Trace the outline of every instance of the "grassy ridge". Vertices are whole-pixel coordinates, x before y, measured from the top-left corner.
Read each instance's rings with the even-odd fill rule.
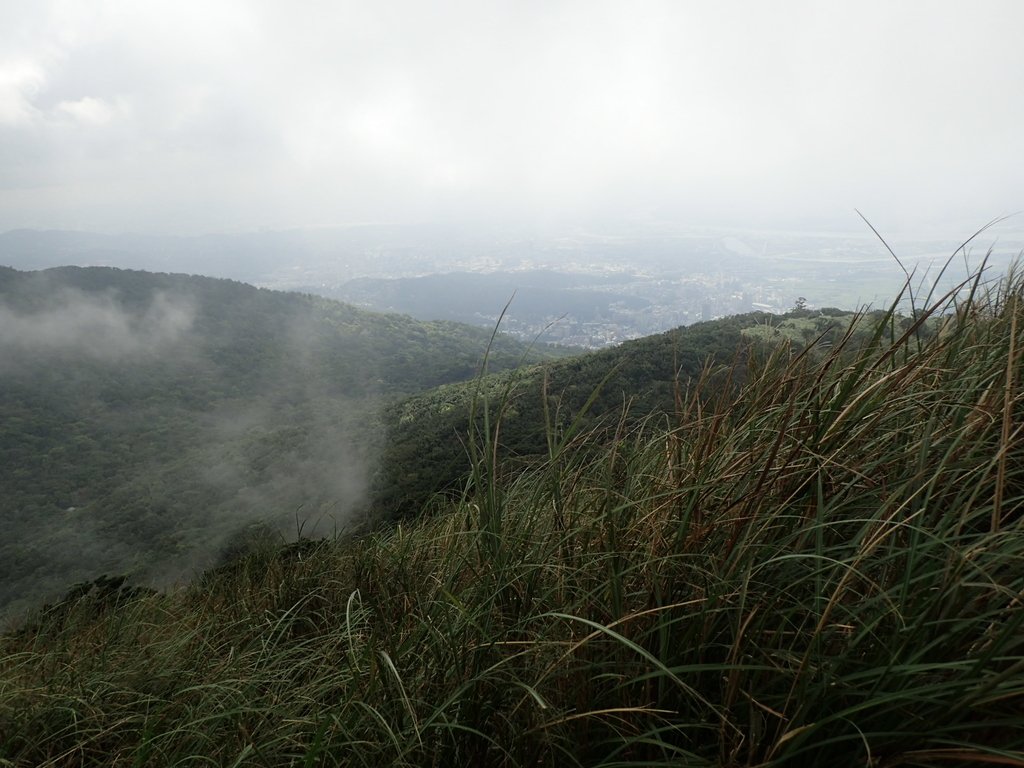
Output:
[[[474,471],[470,491],[440,514],[364,538],[261,552],[171,595],[94,592],[5,638],[0,649],[0,757],[17,765],[550,765],[1024,765],[1024,453],[1019,373],[1024,286],[1014,277],[991,290],[934,306],[903,331],[888,315],[864,345],[841,340],[821,355],[781,347],[745,356],[742,387],[708,386],[730,372],[712,370],[679,392],[674,413],[659,423],[622,421],[612,440],[596,446],[587,434],[551,429],[546,463],[511,474],[493,448],[500,440],[501,404],[492,402],[473,440]]]
[[[578,429],[614,426],[626,403],[628,424],[650,415],[674,412],[676,382],[697,377],[708,360],[732,361],[746,339],[761,339],[773,344],[786,337],[803,344],[820,335],[827,342],[842,336],[854,313],[831,310],[813,315],[807,310],[782,318],[756,312],[688,326],[624,343],[614,348],[491,375],[482,379],[459,382],[420,393],[384,409],[382,420],[387,436],[373,487],[375,509],[399,519],[418,516],[425,501],[438,492],[460,488],[472,462],[460,443],[469,430],[472,402],[483,394],[493,401],[504,400],[499,441],[503,455],[531,462],[548,451],[548,433],[567,429],[575,422]],[[732,373],[737,383],[743,374],[739,368]]]

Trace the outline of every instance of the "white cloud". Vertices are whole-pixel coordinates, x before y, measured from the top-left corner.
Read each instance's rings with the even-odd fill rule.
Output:
[[[137,3],[109,0],[86,14],[55,0],[0,12],[0,40],[33,66],[0,69],[0,124],[8,127],[0,153],[0,174],[25,180],[1,199],[0,229],[47,217],[38,188],[60,177],[50,204],[53,222],[71,217],[87,228],[215,229],[478,214],[586,216],[625,208],[650,209],[681,217],[852,218],[854,205],[905,218],[985,217],[1024,207],[1024,144],[1018,140],[1024,105],[1015,95],[1024,79],[1024,54],[1015,37],[1024,22],[1024,5],[1004,0],[984,0],[968,8],[950,0],[920,7],[886,2],[638,3],[563,0],[549,3],[384,0],[380,2]],[[92,130],[73,133],[65,125],[78,123]],[[78,189],[73,202],[56,188]]]
[[[16,125],[30,123],[38,112],[32,102],[45,80],[42,70],[31,61],[22,60],[0,63],[0,124]]]
[[[113,105],[104,100],[91,97],[84,97],[73,101],[62,101],[57,104],[55,111],[69,116],[77,122],[94,126],[102,126],[112,121],[122,105]]]

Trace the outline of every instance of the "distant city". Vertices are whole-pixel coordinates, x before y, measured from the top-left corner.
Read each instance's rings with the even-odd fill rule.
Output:
[[[622,231],[470,232],[427,226],[369,225],[330,229],[181,237],[22,230],[0,234],[0,264],[24,270],[63,265],[100,266],[193,273],[238,280],[273,289],[311,293],[380,311],[404,313],[423,320],[448,320],[492,327],[501,319],[501,330],[519,338],[597,349],[683,325],[754,310],[780,314],[795,307],[852,309],[891,303],[908,278],[917,298],[947,291],[987,257],[989,275],[1001,274],[1024,249],[1024,226],[1009,221],[987,231],[962,250],[960,239],[900,236],[884,243],[865,226],[861,232],[718,231],[710,229],[650,226]]]
[[[403,259],[402,254],[382,251],[369,261],[411,274],[354,278],[337,284],[326,282],[291,285],[283,278],[276,285],[336,298],[375,310],[407,313],[420,319],[448,319],[494,327],[508,301],[500,329],[519,338],[596,349],[693,323],[751,311],[783,313],[797,307],[854,309],[891,303],[911,274],[910,287],[918,298],[947,291],[987,257],[990,274],[1002,273],[1024,247],[1024,236],[1004,237],[989,255],[990,237],[959,250],[960,242],[906,239],[891,244],[899,261],[874,234],[850,235],[803,233],[751,232],[730,235],[710,234],[649,237],[602,237],[585,235],[519,243],[476,256]],[[947,260],[950,266],[940,278],[939,274]]]

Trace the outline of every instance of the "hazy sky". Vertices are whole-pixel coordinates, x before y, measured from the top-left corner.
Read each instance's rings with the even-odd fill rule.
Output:
[[[1024,2],[711,2],[409,1],[259,2],[252,0],[0,0],[0,231],[21,226],[190,233],[386,221],[671,220],[695,224],[856,226],[855,206],[883,228],[973,224],[1024,208]]]

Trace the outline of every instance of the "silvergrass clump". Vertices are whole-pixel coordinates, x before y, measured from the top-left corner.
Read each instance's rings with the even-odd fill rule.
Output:
[[[461,497],[422,521],[306,548],[291,558],[264,551],[168,596],[140,595],[107,611],[69,611],[59,625],[39,621],[3,638],[0,665],[0,759],[14,765],[615,765],[1024,765],[1024,423],[1019,372],[1024,284],[1016,273],[988,289],[978,279],[902,319],[883,312],[866,337],[852,329],[831,348],[751,347],[731,366],[679,384],[676,412],[669,418],[613,422],[607,438],[549,427],[548,456],[516,474],[500,465],[500,417],[505,399],[481,408],[469,444],[476,467]]]

